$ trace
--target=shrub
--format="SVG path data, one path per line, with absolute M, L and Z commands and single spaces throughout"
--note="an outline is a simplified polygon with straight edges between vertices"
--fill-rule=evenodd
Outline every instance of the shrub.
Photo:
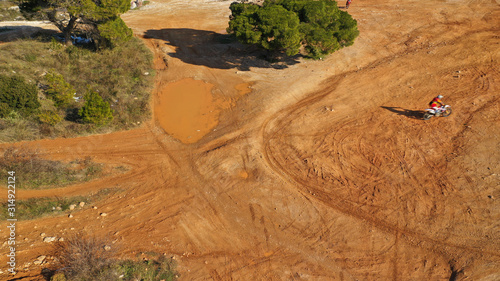
M 45 78 L 48 84 L 48 88 L 45 91 L 45 93 L 50 99 L 54 101 L 54 104 L 58 107 L 63 107 L 68 105 L 72 100 L 73 96 L 75 92 L 74 88 L 68 83 L 64 79 L 64 77 L 60 74 L 52 72 L 48 72 Z
M 55 252 L 61 266 L 60 270 L 64 275 L 67 280 L 78 281 L 90 280 L 95 281 L 116 281 L 120 280 L 129 281 L 135 280 L 148 281 L 156 281 L 160 280 L 171 281 L 176 280 L 175 266 L 172 260 L 162 256 L 152 259 L 133 261 L 135 260 L 120 260 L 114 259 L 113 255 L 116 250 L 116 244 L 111 247 L 108 240 L 94 236 L 89 236 L 81 234 L 76 234 L 62 243 L 56 244 Z
M 0 118 L 6 118 L 9 114 L 11 111 L 11 110 L 8 104 L 3 102 L 0 102 Z
M 112 121 L 113 117 L 113 111 L 112 111 L 109 103 L 103 100 L 101 96 L 96 92 L 91 90 L 86 94 L 85 98 L 85 102 L 84 106 L 80 109 L 79 114 L 83 121 L 87 123 L 96 124 L 94 125 L 100 126 Z
M 0 102 L 5 103 L 10 107 L 8 108 L 14 109 L 22 113 L 23 115 L 27 115 L 33 112 L 40 107 L 40 103 L 38 100 L 38 91 L 37 87 L 33 83 L 29 83 L 25 82 L 24 78 L 20 76 L 14 76 L 10 77 L 0 74 Z
M 103 269 L 109 267 L 113 261 L 113 251 L 109 251 L 106 246 L 110 244 L 105 239 L 100 237 L 83 235 L 84 234 L 79 233 L 67 239 L 56 246 L 56 254 L 62 267 L 63 267 L 65 276 L 70 280 L 96 280 Z
M 38 114 L 39 121 L 42 123 L 47 124 L 53 126 L 60 122 L 62 119 L 60 115 L 56 112 L 51 110 L 45 110 Z
M 118 45 L 131 39 L 132 37 L 132 30 L 125 25 L 124 21 L 120 17 L 116 17 L 116 18 L 108 21 L 102 24 L 98 25 L 99 34 L 101 39 L 102 47 L 114 48 Z

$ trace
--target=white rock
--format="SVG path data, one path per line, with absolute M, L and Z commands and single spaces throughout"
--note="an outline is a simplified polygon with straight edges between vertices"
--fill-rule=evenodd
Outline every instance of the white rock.
M 109 215 L 106 213 L 100 213 L 100 216 L 104 216 L 102 217 Z
M 79 205 L 80 207 L 84 207 L 85 206 L 85 202 L 80 202 Z
M 70 211 L 71 210 L 74 210 L 76 206 L 77 205 L 73 204 L 69 206 Z
M 41 255 L 43 256 L 39 256 L 33 263 L 33 264 L 38 265 L 42 264 L 46 257 L 47 256 Z
M 57 240 L 57 237 L 46 237 L 42 240 L 44 241 L 42 242 L 49 243 L 53 242 Z
M 70 214 L 69 213 L 68 218 L 73 218 L 73 216 L 74 215 Z
M 45 233 L 41 233 L 40 235 L 41 237 L 45 237 L 47 235 Z

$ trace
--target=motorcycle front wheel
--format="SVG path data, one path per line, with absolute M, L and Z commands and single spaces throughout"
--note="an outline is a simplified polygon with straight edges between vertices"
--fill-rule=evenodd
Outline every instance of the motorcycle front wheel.
M 424 112 L 423 118 L 424 120 L 428 120 L 433 117 L 433 114 L 426 112 L 425 114 Z
M 450 115 L 452 113 L 452 109 L 450 108 L 448 108 L 442 113 L 442 117 L 446 117 Z

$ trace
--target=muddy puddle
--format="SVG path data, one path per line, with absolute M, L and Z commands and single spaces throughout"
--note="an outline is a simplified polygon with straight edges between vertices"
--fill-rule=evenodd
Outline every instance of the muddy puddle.
M 234 99 L 227 99 L 214 95 L 215 85 L 190 78 L 186 78 L 181 80 L 167 84 L 159 93 L 155 110 L 156 119 L 159 125 L 170 135 L 184 143 L 194 143 L 198 141 L 205 135 L 214 130 L 218 123 L 221 111 L 229 108 L 234 105 Z M 234 88 L 241 96 L 252 92 L 248 83 L 241 83 Z

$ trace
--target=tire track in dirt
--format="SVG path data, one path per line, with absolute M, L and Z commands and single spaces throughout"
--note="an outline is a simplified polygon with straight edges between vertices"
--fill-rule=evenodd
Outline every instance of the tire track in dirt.
M 421 232 L 406 228 L 399 227 L 384 220 L 372 218 L 370 213 L 359 210 L 363 205 L 343 197 L 339 197 L 325 191 L 322 186 L 311 184 L 311 175 L 316 174 L 316 178 L 320 177 L 324 179 L 323 175 L 319 176 L 317 169 L 313 167 L 313 174 L 309 169 L 305 177 L 307 181 L 293 172 L 294 167 L 286 164 L 291 155 L 299 156 L 307 161 L 308 155 L 297 151 L 293 153 L 272 149 L 276 147 L 288 147 L 293 150 L 292 146 L 282 139 L 291 139 L 293 135 L 285 133 L 285 128 L 291 125 L 292 120 L 302 116 L 309 106 L 318 102 L 335 89 L 342 79 L 336 81 L 328 83 L 324 90 L 317 92 L 293 106 L 283 110 L 265 122 L 261 130 L 263 140 L 264 154 L 267 162 L 272 169 L 294 184 L 311 198 L 315 198 L 343 213 L 369 223 L 389 233 L 400 233 L 404 235 L 409 243 L 431 250 L 437 246 L 439 252 L 445 253 L 453 249 L 473 252 L 477 254 L 486 254 L 490 256 L 499 257 L 499 253 L 455 243 L 431 237 Z M 336 161 L 342 162 L 340 155 L 345 155 L 349 152 L 344 150 L 344 146 L 338 146 L 337 143 L 344 143 L 349 136 L 345 131 L 342 137 L 333 136 L 334 151 L 338 151 Z M 437 168 L 436 164 L 429 162 L 425 157 L 425 153 L 413 144 L 412 147 L 422 159 L 429 170 L 446 170 L 446 166 Z M 441 189 L 441 193 L 453 191 L 453 185 L 445 176 L 438 185 Z M 411 179 L 418 185 L 422 185 L 415 175 L 409 174 L 409 166 L 406 160 L 399 162 Z M 341 132 L 343 128 L 351 126 L 353 121 L 336 124 L 336 130 L 327 130 Z M 370 158 L 366 154 L 360 153 L 364 159 L 376 169 L 375 158 Z M 436 215 L 442 212 L 444 207 L 438 198 L 432 203 L 436 206 L 440 205 L 436 211 Z M 340 183 L 349 184 L 347 179 L 340 177 L 336 178 Z M 362 152 L 361 136 L 358 140 L 357 151 Z M 488 91 L 488 83 L 482 83 L 481 91 Z M 424 243 L 430 244 L 424 247 L 420 244 Z M 379 62 L 373 65 L 377 66 L 383 62 Z M 343 76 L 348 76 L 353 73 L 348 73 Z M 312 132 L 310 136 L 318 135 Z M 375 178 L 368 178 L 369 182 Z M 285 157 L 283 153 L 289 153 Z M 319 147 L 314 148 L 322 151 Z M 313 153 L 310 149 L 308 154 Z M 396 157 L 400 160 L 405 158 Z M 357 132 L 362 131 L 357 128 Z M 411 143 L 411 138 L 407 138 Z M 480 73 L 481 77 L 485 75 Z
M 266 144 L 265 157 L 270 167 L 276 172 L 284 176 L 286 180 L 294 184 L 298 188 L 304 192 L 304 194 L 313 200 L 318 200 L 344 214 L 358 219 L 376 227 L 390 234 L 397 233 L 401 233 L 409 243 L 423 247 L 422 242 L 429 243 L 424 249 L 430 250 L 434 248 L 443 253 L 448 252 L 447 248 L 454 248 L 468 251 L 480 254 L 486 254 L 491 256 L 500 257 L 500 254 L 491 251 L 448 242 L 444 240 L 434 239 L 422 233 L 417 232 L 410 229 L 402 228 L 396 226 L 386 221 L 374 218 L 367 212 L 360 211 L 359 207 L 348 200 L 331 194 L 324 191 L 320 187 L 310 184 L 309 181 L 299 178 L 282 165 L 280 160 L 274 157 L 275 151 L 272 151 L 270 142 L 277 136 L 265 136 Z

